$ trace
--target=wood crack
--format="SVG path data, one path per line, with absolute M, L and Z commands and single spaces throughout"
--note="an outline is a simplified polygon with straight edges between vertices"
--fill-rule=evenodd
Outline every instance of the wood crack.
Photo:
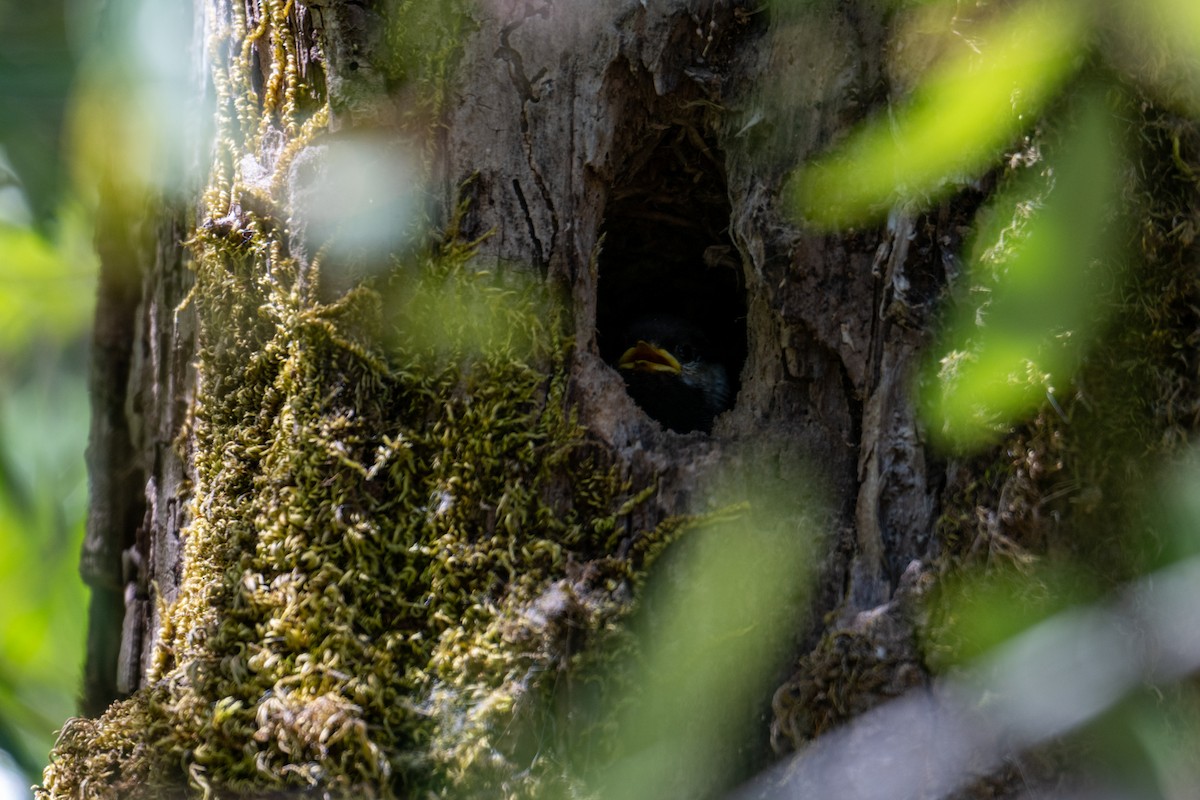
M 552 3 L 547 3 L 537 6 L 527 3 L 521 16 L 500 29 L 500 44 L 493 53 L 495 57 L 505 62 L 510 80 L 520 100 L 519 122 L 526 159 L 533 181 L 549 215 L 550 235 L 548 246 L 544 246 L 536 231 L 536 226 L 531 209 L 518 180 L 513 179 L 513 187 L 521 207 L 534 249 L 537 262 L 543 270 L 548 269 L 550 259 L 555 249 L 559 233 L 559 225 L 553 202 L 553 195 L 536 164 L 530 130 L 529 103 L 539 103 L 542 97 L 535 87 L 549 71 L 543 67 L 531 76 L 527 75 L 523 56 L 510 42 L 510 35 L 532 17 L 548 18 Z
M 541 242 L 536 232 L 536 227 L 533 220 L 529 205 L 518 180 L 514 178 L 512 182 L 513 188 L 523 212 L 525 221 L 539 264 L 545 264 L 544 254 Z

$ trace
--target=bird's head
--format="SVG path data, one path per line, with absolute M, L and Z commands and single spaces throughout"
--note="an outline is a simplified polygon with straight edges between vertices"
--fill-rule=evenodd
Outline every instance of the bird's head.
M 665 426 L 678 432 L 697 430 L 710 431 L 714 417 L 728 407 L 729 385 L 725 367 L 716 359 L 702 330 L 691 322 L 673 316 L 657 315 L 636 320 L 626 332 L 626 341 L 633 343 L 621 355 L 616 365 L 623 375 L 631 395 L 646 412 Z
M 662 373 L 678 376 L 682 374 L 682 366 L 679 361 L 670 351 L 651 342 L 639 339 L 636 344 L 625 351 L 618 362 L 618 368 L 645 372 Z

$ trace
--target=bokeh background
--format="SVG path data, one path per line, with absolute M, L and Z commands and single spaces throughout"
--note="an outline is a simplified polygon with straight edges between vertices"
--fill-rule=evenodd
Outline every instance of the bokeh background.
M 84 529 L 87 495 L 84 456 L 88 426 L 86 372 L 97 263 L 91 245 L 93 200 L 69 157 L 70 96 L 97 30 L 96 3 L 52 1 L 32 4 L 0 0 L 0 169 L 0 799 L 29 797 L 28 786 L 37 780 L 58 726 L 73 712 L 80 679 L 86 623 L 87 592 L 78 575 L 79 551 Z

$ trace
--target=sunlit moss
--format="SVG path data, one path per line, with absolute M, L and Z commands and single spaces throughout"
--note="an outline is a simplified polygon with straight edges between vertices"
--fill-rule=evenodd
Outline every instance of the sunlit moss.
M 925 684 L 927 677 L 911 628 L 899 616 L 879 615 L 869 618 L 863 618 L 850 627 L 832 629 L 799 662 L 792 678 L 778 689 L 773 699 L 772 738 L 777 749 L 783 751 L 797 749 L 887 700 Z
M 219 131 L 203 223 L 191 241 L 196 287 L 179 313 L 194 313 L 199 321 L 198 385 L 187 445 L 194 470 L 178 598 L 162 609 L 163 623 L 144 688 L 97 719 L 68 722 L 38 793 L 42 799 L 241 792 L 316 787 L 335 795 L 396 798 L 435 793 L 532 794 L 545 781 L 570 784 L 561 763 L 527 754 L 521 739 L 549 722 L 538 704 L 557 677 L 588 663 L 583 644 L 613 640 L 650 562 L 687 522 L 625 532 L 633 546 L 617 557 L 614 534 L 654 489 L 630 484 L 574 420 L 565 387 L 571 342 L 562 304 L 542 283 L 487 273 L 473 266 L 475 243 L 460 241 L 453 220 L 422 254 L 395 264 L 393 279 L 318 301 L 319 259 L 303 267 L 287 250 L 281 172 L 320 133 L 326 112 L 304 113 L 286 34 L 288 5 L 265 1 L 256 21 L 235 3 L 229 19 L 213 20 Z M 263 39 L 275 62 L 259 90 L 250 79 L 252 44 Z

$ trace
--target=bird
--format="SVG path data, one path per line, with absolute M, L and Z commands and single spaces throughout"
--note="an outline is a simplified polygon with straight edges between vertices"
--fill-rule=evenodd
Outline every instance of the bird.
M 715 417 L 729 407 L 730 385 L 726 368 L 713 354 L 712 347 L 700 327 L 687 320 L 667 314 L 655 314 L 635 320 L 626 330 L 623 342 L 629 345 L 621 354 L 616 365 L 626 384 L 628 393 L 648 415 L 670 430 L 680 433 L 695 431 L 710 432 Z

